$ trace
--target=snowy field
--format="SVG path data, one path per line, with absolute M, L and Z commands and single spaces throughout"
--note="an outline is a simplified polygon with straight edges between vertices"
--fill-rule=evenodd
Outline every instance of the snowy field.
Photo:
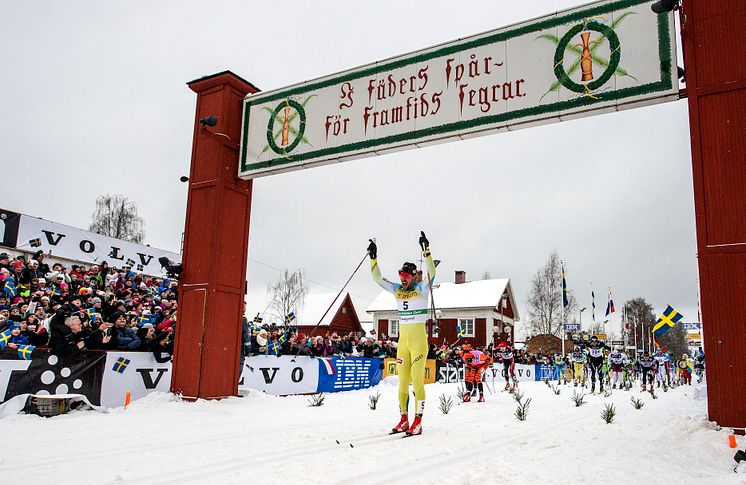
M 373 389 L 325 395 L 323 407 L 308 407 L 308 396 L 274 397 L 257 392 L 221 401 L 182 402 L 170 394 L 157 393 L 106 414 L 85 410 L 49 419 L 28 415 L 14 415 L 1 420 L 5 444 L 0 455 L 0 483 L 79 484 L 126 483 L 230 483 L 255 484 L 308 483 L 503 484 L 601 484 L 605 483 L 706 484 L 746 484 L 746 463 L 734 473 L 733 449 L 728 448 L 728 433 L 706 420 L 705 384 L 675 388 L 653 400 L 647 392 L 617 390 L 609 397 L 588 394 L 582 408 L 571 402 L 572 386 L 562 386 L 558 397 L 542 382 L 521 383 L 521 390 L 532 400 L 527 421 L 518 422 L 513 415 L 516 405 L 509 392 L 486 393 L 486 402 L 456 403 L 446 416 L 437 408 L 440 394 L 455 395 L 456 384 L 427 385 L 428 403 L 422 436 L 407 438 L 386 435 L 398 419 L 396 400 L 397 380 L 393 376 Z M 599 417 L 606 402 L 616 405 L 617 417 L 608 425 Z M 377 411 L 368 409 L 368 395 L 382 392 Z M 646 405 L 635 411 L 629 397 L 642 397 Z M 745 441 L 739 436 L 739 449 Z

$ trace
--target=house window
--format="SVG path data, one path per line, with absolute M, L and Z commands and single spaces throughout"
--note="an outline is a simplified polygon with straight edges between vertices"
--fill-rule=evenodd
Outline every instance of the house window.
M 475 335 L 474 319 L 459 319 L 459 323 L 460 327 L 466 331 L 464 337 L 474 337 Z
M 389 320 L 388 323 L 388 333 L 389 337 L 398 337 L 399 324 L 399 320 Z

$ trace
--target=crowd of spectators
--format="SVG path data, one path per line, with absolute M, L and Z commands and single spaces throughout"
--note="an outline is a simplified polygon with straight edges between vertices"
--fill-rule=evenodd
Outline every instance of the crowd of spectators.
M 11 335 L 2 347 L 13 349 L 23 345 L 50 349 L 57 355 L 67 355 L 82 350 L 119 350 L 152 352 L 159 362 L 169 360 L 172 353 L 177 320 L 177 281 L 138 274 L 128 267 L 116 268 L 105 262 L 88 266 L 72 264 L 69 268 L 58 261 L 50 266 L 44 262 L 45 255 L 39 250 L 29 258 L 23 255 L 12 258 L 6 253 L 0 253 L 0 333 L 7 332 Z

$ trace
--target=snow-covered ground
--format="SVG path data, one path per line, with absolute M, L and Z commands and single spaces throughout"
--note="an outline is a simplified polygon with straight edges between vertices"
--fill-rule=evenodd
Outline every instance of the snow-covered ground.
M 559 396 L 541 382 L 521 383 L 521 390 L 532 400 L 527 421 L 520 422 L 512 415 L 517 405 L 509 392 L 487 393 L 486 401 L 455 404 L 447 416 L 437 408 L 440 394 L 455 396 L 456 384 L 427 385 L 428 404 L 422 436 L 409 438 L 386 434 L 398 419 L 396 400 L 397 382 L 394 376 L 373 389 L 325 395 L 323 407 L 308 407 L 308 396 L 274 397 L 253 391 L 244 397 L 215 401 L 183 402 L 171 395 L 158 392 L 108 414 L 85 411 L 47 419 L 30 415 L 15 415 L 0 420 L 5 439 L 0 458 L 0 483 L 114 483 L 319 483 L 492 484 L 576 484 L 587 483 L 746 484 L 746 464 L 734 474 L 733 449 L 728 447 L 728 430 L 719 430 L 706 419 L 705 384 L 675 388 L 653 400 L 649 394 L 635 391 L 615 391 L 612 396 L 586 395 L 586 405 L 577 408 L 571 400 L 572 386 L 562 386 Z M 617 417 L 608 425 L 599 416 L 606 402 L 615 404 Z M 377 410 L 368 409 L 368 395 L 382 393 Z M 642 397 L 646 405 L 635 411 L 629 397 Z M 739 436 L 739 449 L 745 441 Z

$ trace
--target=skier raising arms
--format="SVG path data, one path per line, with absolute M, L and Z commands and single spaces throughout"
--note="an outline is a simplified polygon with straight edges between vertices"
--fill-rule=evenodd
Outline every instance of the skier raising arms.
M 664 346 L 658 348 L 652 358 L 657 361 L 658 365 L 655 379 L 659 388 L 662 382 L 665 389 L 670 383 L 668 376 L 668 369 L 670 365 L 671 359 L 670 355 L 666 352 L 666 347 Z
M 604 378 L 602 375 L 601 370 L 603 365 L 604 355 L 604 349 L 610 350 L 610 348 L 602 342 L 595 335 L 592 336 L 588 345 L 589 361 L 589 365 L 591 373 L 591 392 L 595 392 L 595 385 L 596 377 L 598 377 L 600 385 L 600 391 L 603 392 L 603 384 Z
M 400 284 L 383 279 L 377 260 L 377 246 L 371 239 L 367 250 L 371 260 L 371 272 L 374 280 L 385 290 L 393 294 L 397 302 L 399 321 L 399 338 L 396 357 L 399 379 L 399 404 L 401 416 L 400 422 L 392 429 L 392 433 L 405 432 L 409 436 L 422 434 L 421 421 L 425 404 L 425 396 L 424 379 L 428 346 L 426 323 L 428 316 L 430 291 L 436 270 L 429 248 L 429 242 L 422 231 L 419 241 L 427 268 L 429 281 L 416 281 L 417 268 L 412 262 L 405 262 L 399 272 Z M 409 384 L 411 380 L 414 389 L 415 399 L 415 417 L 410 427 L 408 417 Z
M 506 381 L 505 390 L 510 390 L 510 378 L 513 382 L 513 389 L 517 388 L 517 380 L 515 374 L 515 360 L 513 347 L 508 345 L 504 341 L 499 343 L 497 351 L 498 356 L 503 365 L 503 370 L 502 374 Z

